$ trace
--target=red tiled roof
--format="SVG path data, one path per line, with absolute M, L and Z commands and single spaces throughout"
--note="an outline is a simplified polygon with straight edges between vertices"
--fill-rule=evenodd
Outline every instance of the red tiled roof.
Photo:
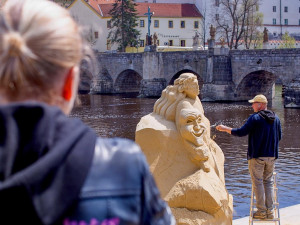
M 101 11 L 100 11 L 99 7 L 100 3 L 102 5 L 107 4 L 111 5 L 116 1 L 114 0 L 88 0 L 88 4 L 101 15 Z
M 99 6 L 98 0 L 89 0 L 88 3 L 89 5 L 101 15 L 100 8 L 99 10 L 98 4 Z
M 153 17 L 179 17 L 177 18 L 186 17 L 202 17 L 201 13 L 199 11 L 195 5 L 196 4 L 180 4 L 160 3 L 137 3 L 136 9 L 139 17 L 145 16 L 144 14 L 148 12 L 148 6 L 150 6 L 150 11 L 154 13 Z M 112 4 L 99 4 L 100 7 L 104 17 L 110 17 L 109 12 L 112 8 Z

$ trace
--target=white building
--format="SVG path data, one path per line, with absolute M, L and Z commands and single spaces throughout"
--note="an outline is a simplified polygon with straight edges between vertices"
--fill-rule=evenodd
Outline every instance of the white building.
M 264 15 L 263 22 L 262 31 L 266 27 L 269 32 L 269 37 L 272 39 L 278 37 L 286 32 L 300 41 L 300 0 L 260 0 L 260 4 L 258 10 Z M 195 4 L 199 10 L 206 20 L 206 26 L 212 24 L 216 24 L 215 21 L 218 16 L 223 16 L 220 13 L 220 0 L 136 0 L 136 2 L 153 2 L 176 3 L 178 2 Z M 206 28 L 206 41 L 209 37 L 209 32 Z
M 148 7 L 150 7 L 150 11 L 155 13 L 154 14 L 151 19 L 150 32 L 151 35 L 156 34 L 158 38 L 158 45 L 165 46 L 192 47 L 193 43 L 193 38 L 196 32 L 201 33 L 200 20 L 201 22 L 202 17 L 197 7 L 193 4 L 181 4 L 177 3 L 173 4 L 163 3 L 137 3 L 137 7 L 136 7 L 139 19 L 137 28 L 140 32 L 140 48 L 127 48 L 126 52 L 139 52 L 143 51 L 146 43 L 146 35 L 148 32 L 148 17 L 144 14 L 148 12 Z M 113 51 L 117 49 L 117 45 L 111 45 L 107 38 L 110 30 L 108 21 L 111 19 L 109 12 L 112 8 L 113 0 L 75 0 L 68 8 L 75 19 L 85 28 L 88 40 L 93 48 L 101 52 L 109 51 Z
M 261 28 L 262 32 L 265 26 L 269 32 L 269 38 L 271 39 L 279 37 L 287 31 L 290 35 L 295 37 L 295 38 L 300 40 L 300 0 L 260 0 L 260 4 L 257 10 L 263 14 L 263 24 Z M 209 23 L 214 24 L 217 17 L 221 16 L 220 11 L 220 3 L 219 5 L 220 0 L 206 1 L 208 0 L 202 0 L 204 4 L 206 2 L 212 2 L 206 6 L 208 6 L 208 10 L 211 15 L 208 19 L 210 20 Z
M 264 17 L 264 27 L 267 27 L 268 31 L 273 37 L 277 37 L 278 35 L 283 34 L 287 32 L 292 36 L 300 38 L 300 0 L 262 0 L 259 10 L 263 13 Z

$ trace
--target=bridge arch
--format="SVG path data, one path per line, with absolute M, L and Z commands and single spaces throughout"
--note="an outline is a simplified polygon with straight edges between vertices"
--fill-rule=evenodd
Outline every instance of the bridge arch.
M 89 93 L 90 91 L 93 78 L 92 72 L 85 68 L 81 68 L 80 71 L 80 80 L 78 90 L 79 93 Z
M 140 92 L 141 86 L 142 77 L 139 73 L 134 70 L 130 69 L 126 69 L 118 75 L 114 85 L 114 92 L 117 93 L 127 93 Z
M 104 68 L 99 74 L 97 83 L 98 87 L 97 88 L 99 93 L 112 93 L 113 91 L 113 80 L 107 69 Z
M 185 69 L 181 70 L 178 72 L 170 79 L 169 84 L 169 85 L 173 85 L 175 80 L 182 74 L 185 73 L 191 73 L 197 76 L 199 87 L 200 92 L 199 97 L 201 100 L 201 92 L 204 82 L 203 78 L 200 75 L 193 71 L 189 69 Z
M 264 94 L 268 99 L 272 99 L 274 97 L 275 91 L 275 86 L 276 76 L 274 73 L 264 70 L 257 70 L 259 71 L 254 71 L 247 74 L 241 81 L 237 86 L 235 90 L 235 97 L 239 100 L 247 100 L 258 94 Z

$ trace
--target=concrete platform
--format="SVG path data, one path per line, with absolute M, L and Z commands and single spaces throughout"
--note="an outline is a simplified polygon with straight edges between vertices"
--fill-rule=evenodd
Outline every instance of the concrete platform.
M 284 208 L 280 208 L 279 210 L 280 216 L 280 225 L 300 225 L 300 204 L 298 204 L 296 205 Z M 248 225 L 249 223 L 249 217 L 246 217 L 234 220 L 233 221 L 233 225 Z M 271 222 L 255 222 L 254 224 L 264 225 L 277 224 L 274 222 L 269 221 Z

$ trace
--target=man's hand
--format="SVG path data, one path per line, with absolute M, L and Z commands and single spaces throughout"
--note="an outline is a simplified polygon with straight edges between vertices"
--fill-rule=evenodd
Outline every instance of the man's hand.
M 227 133 L 231 134 L 231 130 L 233 129 L 224 125 L 218 125 L 217 127 L 216 125 L 216 130 L 223 132 L 227 132 Z

